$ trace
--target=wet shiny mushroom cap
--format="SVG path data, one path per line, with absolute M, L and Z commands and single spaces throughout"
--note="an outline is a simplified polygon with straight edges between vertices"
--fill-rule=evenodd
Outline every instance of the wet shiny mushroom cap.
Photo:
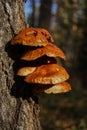
M 40 28 L 27 28 L 19 32 L 19 34 L 14 37 L 11 42 L 12 45 L 17 45 L 15 44 L 30 46 L 37 46 L 35 47 L 40 46 L 46 46 L 49 42 L 53 42 L 53 39 L 51 35 L 47 30 Z
M 45 84 L 53 84 L 60 83 L 66 81 L 69 77 L 69 75 L 65 69 L 61 66 L 57 64 L 48 64 L 46 65 L 41 65 L 41 66 L 36 68 L 36 69 L 33 73 L 26 76 L 24 80 L 25 82 L 30 83 Z
M 29 60 L 34 60 L 40 57 L 45 55 L 49 57 L 57 57 L 61 58 L 65 60 L 66 58 L 66 57 L 62 50 L 53 44 L 50 43 L 46 45 L 46 46 L 32 50 L 27 51 L 21 58 L 22 60 L 31 61 Z
M 36 67 L 22 67 L 24 68 L 20 68 L 17 73 L 18 76 L 27 76 L 29 74 L 33 73 L 35 71 Z
M 71 90 L 71 88 L 70 84 L 66 82 L 64 82 L 56 84 L 49 88 L 43 91 L 48 94 L 53 93 L 54 94 L 67 92 Z
M 44 85 L 38 84 L 33 87 L 33 92 L 34 94 L 39 96 L 42 92 L 45 92 L 47 94 L 52 94 L 50 93 L 55 94 L 60 93 L 69 92 L 71 89 L 71 87 L 69 83 L 67 82 L 61 82 L 63 83 L 52 84 Z

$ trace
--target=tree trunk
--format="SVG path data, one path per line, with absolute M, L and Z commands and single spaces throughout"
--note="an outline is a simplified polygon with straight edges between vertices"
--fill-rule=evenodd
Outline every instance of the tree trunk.
M 32 11 L 31 23 L 32 21 L 31 26 L 34 27 L 35 23 L 35 0 L 32 0 L 32 9 L 33 13 Z
M 85 86 L 83 87 L 87 89 L 87 27 L 86 29 L 87 23 L 87 0 L 84 0 L 84 4 L 83 8 L 84 6 L 83 11 L 83 19 L 79 21 L 81 22 L 79 26 L 82 27 L 83 31 L 83 36 L 81 40 L 81 44 L 79 49 L 78 62 L 78 67 L 80 71 L 79 70 L 80 77 L 82 81 L 82 85 Z
M 23 4 L 23 0 L 0 0 L 0 130 L 40 130 L 40 124 L 38 116 L 39 116 L 39 106 L 37 102 L 36 104 L 36 98 L 28 97 L 28 94 L 26 99 L 26 93 L 24 94 L 25 96 L 20 95 L 20 93 L 18 93 L 19 89 L 17 89 L 19 86 L 20 90 L 23 93 L 23 89 L 22 91 L 21 88 L 26 87 L 21 85 L 23 84 L 17 83 L 17 80 L 14 80 L 14 73 L 13 66 L 15 62 L 11 57 L 11 55 L 9 43 L 13 36 L 19 32 L 22 29 L 26 27 L 26 25 L 24 21 Z

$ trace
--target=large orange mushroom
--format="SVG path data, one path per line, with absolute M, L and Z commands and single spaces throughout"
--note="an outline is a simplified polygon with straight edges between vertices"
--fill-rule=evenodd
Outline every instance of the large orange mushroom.
M 69 75 L 65 69 L 65 68 L 58 64 L 55 58 L 61 58 L 65 60 L 66 58 L 66 57 L 63 51 L 59 48 L 53 44 L 53 38 L 49 32 L 45 29 L 41 28 L 27 28 L 19 32 L 19 34 L 14 37 L 11 42 L 11 45 L 22 45 L 24 48 L 25 46 L 31 49 L 26 49 L 24 54 L 24 51 L 22 55 L 20 58 L 20 60 L 28 62 L 32 62 L 32 65 L 21 67 L 18 70 L 17 75 L 19 76 L 23 76 L 26 83 L 32 84 L 34 85 L 33 89 L 36 94 L 39 93 L 43 92 L 43 91 L 48 94 L 52 93 L 56 94 L 55 93 L 67 92 L 71 90 L 71 87 L 69 83 L 67 82 L 65 82 L 69 79 Z
M 66 58 L 66 57 L 62 50 L 53 44 L 50 43 L 45 46 L 41 48 L 37 48 L 33 50 L 30 50 L 28 51 L 24 54 L 23 55 L 21 58 L 23 60 L 29 61 L 34 60 L 42 56 L 47 55 L 49 57 L 59 57 L 65 60 Z
M 37 46 L 35 47 L 40 46 L 44 46 L 48 44 L 48 42 L 53 42 L 53 39 L 49 32 L 47 30 L 40 28 L 27 28 L 19 32 L 19 34 L 14 37 L 11 42 L 12 45 L 16 45 L 16 44 L 28 46 Z
M 29 83 L 44 84 L 53 84 L 60 83 L 66 81 L 69 77 L 69 76 L 65 69 L 61 66 L 57 64 L 49 64 L 45 65 L 41 65 L 41 66 L 36 68 L 34 72 L 26 76 L 24 80 L 25 82 Z

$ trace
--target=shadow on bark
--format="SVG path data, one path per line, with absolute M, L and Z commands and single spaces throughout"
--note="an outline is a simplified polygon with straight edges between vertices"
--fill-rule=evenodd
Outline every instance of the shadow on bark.
M 35 87 L 35 85 L 33 84 L 31 84 L 24 82 L 24 77 L 20 76 L 22 77 L 16 75 L 17 72 L 19 68 L 25 67 L 26 66 L 30 66 L 28 65 L 32 66 L 32 62 L 21 61 L 20 58 L 23 53 L 28 49 L 29 51 L 29 48 L 25 46 L 26 47 L 19 45 L 12 46 L 10 43 L 10 40 L 7 44 L 5 49 L 8 54 L 9 57 L 14 60 L 13 68 L 14 74 L 14 81 L 15 81 L 11 89 L 11 90 L 10 94 L 15 97 L 18 98 L 27 99 L 27 100 L 31 97 L 37 104 L 38 102 L 38 97 L 34 95 L 33 91 L 33 87 Z

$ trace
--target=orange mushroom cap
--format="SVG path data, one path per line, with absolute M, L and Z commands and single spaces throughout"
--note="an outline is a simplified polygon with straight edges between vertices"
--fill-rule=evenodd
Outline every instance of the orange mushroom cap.
M 34 72 L 30 74 L 25 77 L 24 81 L 28 83 L 32 83 L 45 84 L 54 84 L 66 81 L 69 77 L 69 75 L 63 67 L 57 64 L 49 64 L 45 65 L 41 65 L 40 67 L 37 67 L 37 68 Z
M 31 61 L 29 60 L 34 60 L 44 55 L 47 55 L 49 57 L 59 57 L 65 60 L 66 58 L 66 57 L 62 50 L 53 44 L 50 43 L 45 46 L 41 48 L 38 48 L 34 50 L 30 50 L 25 53 L 21 58 L 22 60 Z
M 49 88 L 43 91 L 48 94 L 53 93 L 54 94 L 67 92 L 71 90 L 71 88 L 70 84 L 66 82 L 64 82 L 56 84 Z
M 55 94 L 60 93 L 69 92 L 71 89 L 71 87 L 69 83 L 67 82 L 61 82 L 63 83 L 52 84 L 44 85 L 38 84 L 33 87 L 33 91 L 34 95 L 40 96 L 39 95 L 43 92 L 44 92 L 48 94 L 52 94 L 50 93 Z
M 12 45 L 17 45 L 15 44 L 30 46 L 44 46 L 48 44 L 48 42 L 53 42 L 53 39 L 49 32 L 47 30 L 40 28 L 27 28 L 19 32 L 19 34 L 14 37 L 11 42 Z
M 35 71 L 36 67 L 22 67 L 24 68 L 20 68 L 17 73 L 18 76 L 27 76 L 29 74 L 33 73 Z

